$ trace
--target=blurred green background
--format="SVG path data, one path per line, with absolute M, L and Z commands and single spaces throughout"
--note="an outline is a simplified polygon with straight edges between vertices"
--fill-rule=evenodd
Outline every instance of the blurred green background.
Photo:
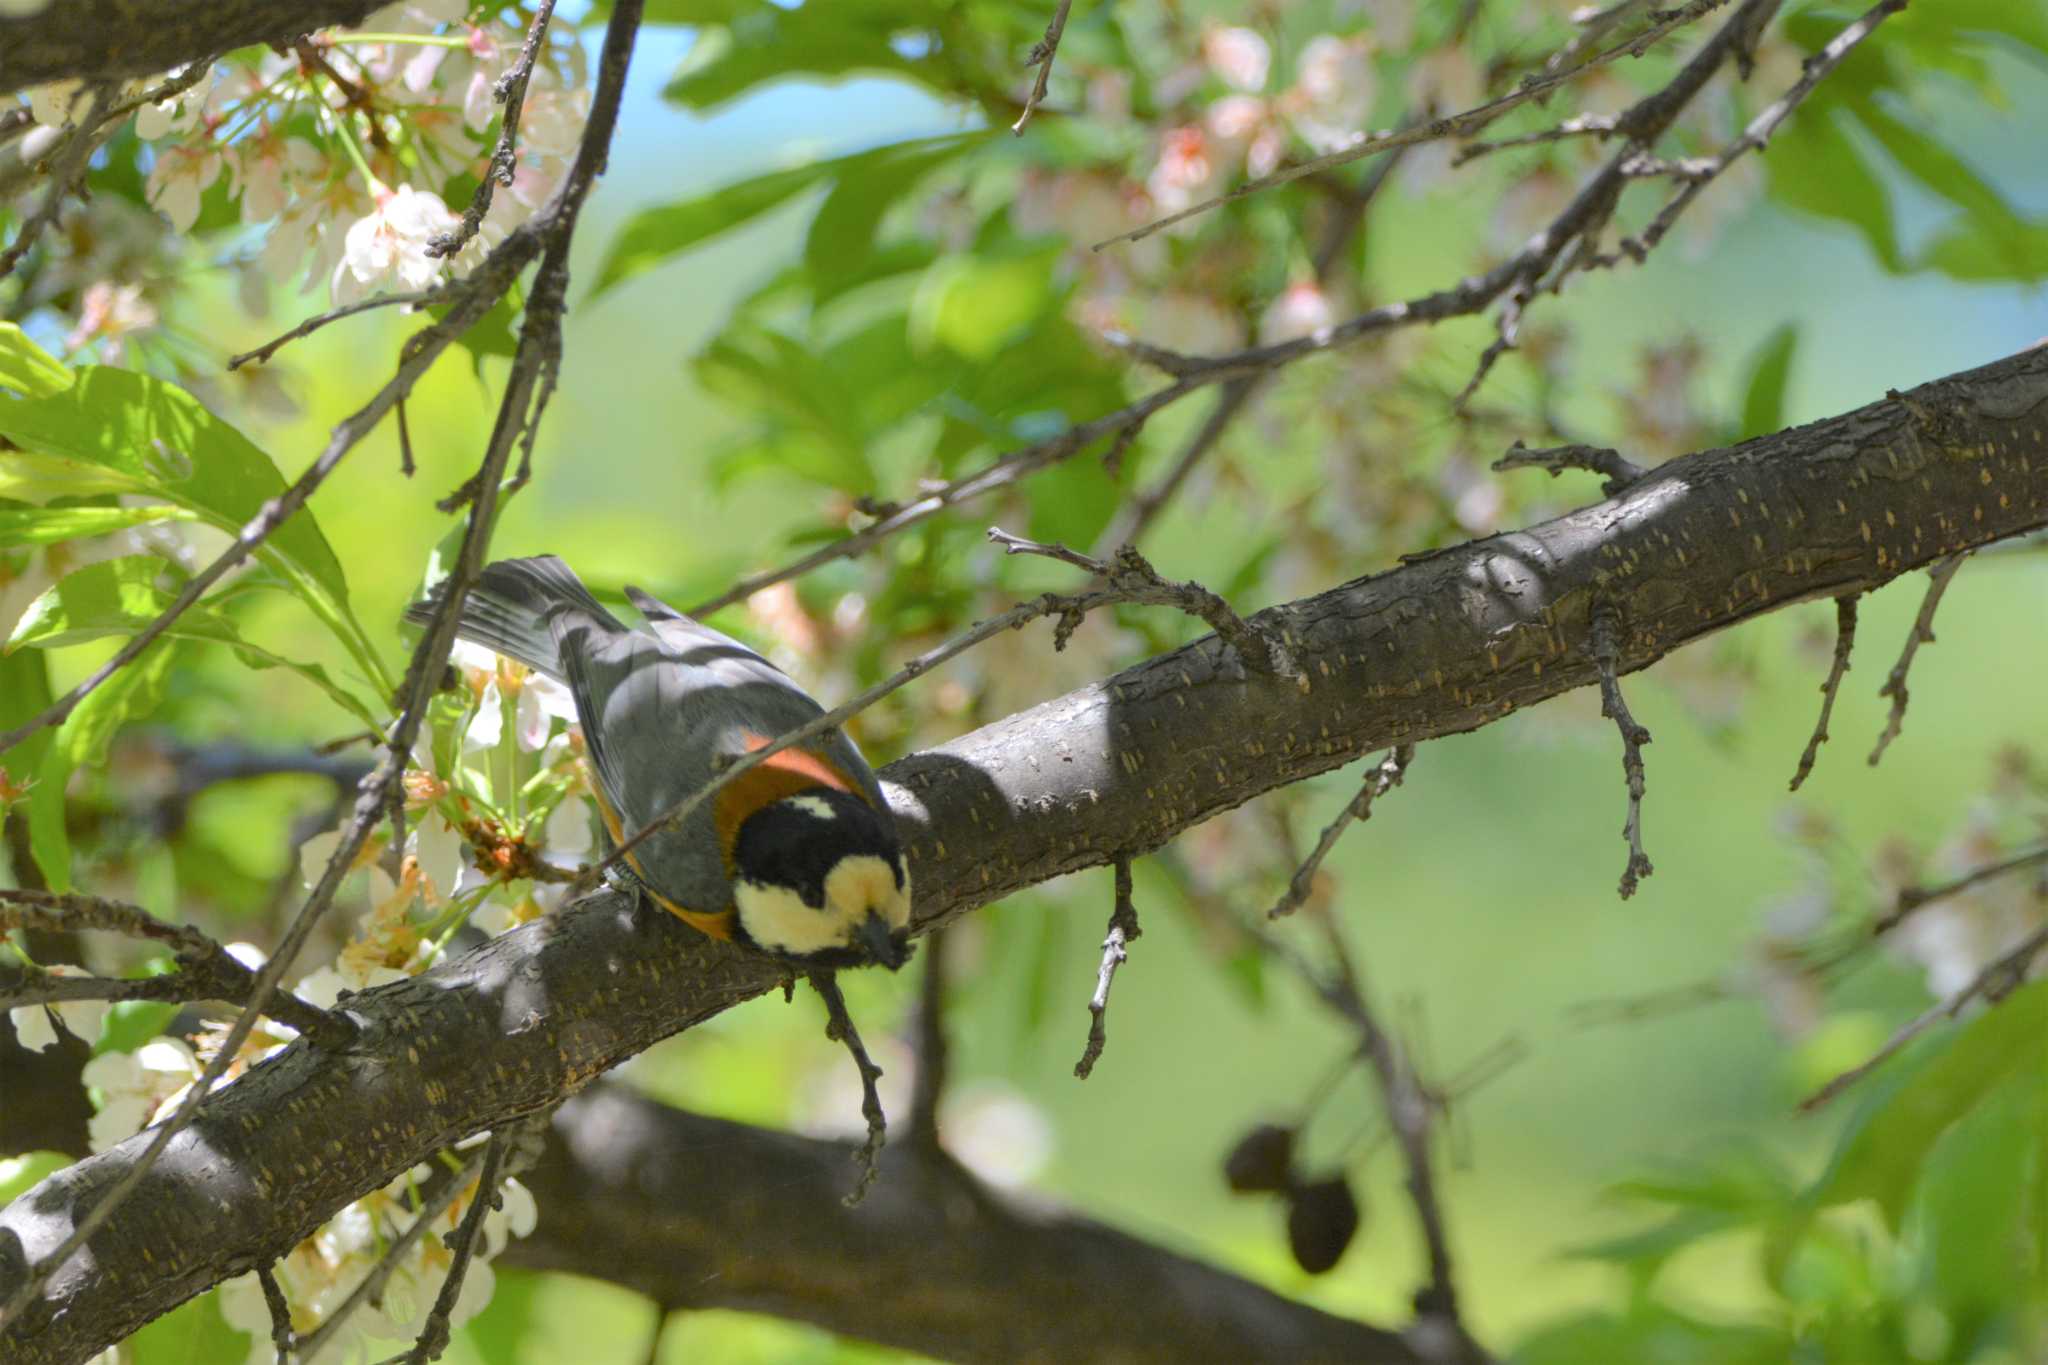
M 1769 908 L 1811 886 L 1811 849 L 1786 836 L 1803 812 L 1832 821 L 1838 865 L 1861 866 L 1888 836 L 1931 851 L 1987 788 L 2000 747 L 2041 741 L 2048 660 L 2048 562 L 2036 546 L 1983 555 L 1961 572 L 1916 667 L 1904 736 L 1875 770 L 1862 761 L 1885 719 L 1876 691 L 1920 602 L 1919 575 L 1864 603 L 1858 652 L 1815 776 L 1795 798 L 1784 787 L 1813 722 L 1833 616 L 1824 602 L 1781 613 L 1695 647 L 1626 683 L 1634 712 L 1651 730 L 1645 834 L 1657 871 L 1632 902 L 1617 900 L 1623 796 L 1614 734 L 1585 692 L 1421 751 L 1408 778 L 1332 858 L 1338 909 L 1374 996 L 1441 1076 L 1511 1038 L 1525 1057 L 1454 1106 L 1446 1196 L 1466 1309 L 1480 1339 L 1506 1348 L 1544 1323 L 1629 1296 L 1630 1271 L 1573 1250 L 1643 1226 L 1641 1210 L 1603 1195 L 1619 1178 L 1757 1149 L 1812 1177 L 1863 1095 L 1796 1118 L 1796 1099 L 1867 1052 L 1926 997 L 1916 969 L 1878 955 L 1853 973 L 1816 1031 L 1788 1040 L 1753 995 L 1629 1020 L 1585 1018 L 1585 1004 L 1740 978 Z M 952 932 L 954 1086 L 1018 1098 L 1042 1115 L 1051 1144 L 1030 1188 L 1339 1312 L 1402 1321 L 1423 1264 L 1393 1147 L 1352 1143 L 1377 1110 L 1362 1075 L 1349 1075 L 1308 1130 L 1313 1162 L 1348 1161 L 1367 1208 L 1363 1232 L 1336 1272 L 1313 1279 L 1292 1267 L 1277 1205 L 1227 1194 L 1219 1162 L 1252 1122 L 1294 1115 L 1349 1039 L 1284 971 L 1235 961 L 1155 861 L 1136 880 L 1145 932 L 1117 986 L 1109 1050 L 1091 1081 L 1073 1079 L 1110 891 L 1107 871 L 1063 880 L 979 913 Z M 557 552 L 598 584 L 637 583 L 684 603 L 787 557 L 788 538 L 820 523 L 821 491 L 792 477 L 714 478 L 710 452 L 744 433 L 746 416 L 701 391 L 685 363 L 799 248 L 818 197 L 811 194 L 593 300 L 586 292 L 616 230 L 636 210 L 784 165 L 972 125 L 957 107 L 894 79 L 780 82 L 701 115 L 673 107 L 659 93 L 693 42 L 687 29 L 657 28 L 643 37 L 611 166 L 580 231 L 563 381 L 542 434 L 534 479 L 503 515 L 493 555 Z M 1705 349 L 1688 400 L 1710 420 L 1737 427 L 1756 355 L 1788 323 L 1798 330 L 1782 418 L 1808 422 L 2024 347 L 2048 332 L 2042 286 L 1886 272 L 1856 230 L 1755 199 L 1702 250 L 1675 241 L 1645 268 L 1584 277 L 1538 311 L 1572 333 L 1571 367 L 1555 401 L 1583 430 L 1612 437 L 1646 349 L 1696 339 Z M 402 665 L 395 620 L 448 523 L 430 504 L 468 475 L 488 429 L 504 361 L 450 355 L 409 406 L 420 473 L 404 486 L 389 424 L 330 479 L 314 506 L 347 565 L 358 610 Z M 856 1117 L 843 1055 L 823 1038 L 816 1004 L 768 997 L 633 1060 L 627 1080 L 676 1104 L 757 1122 L 845 1131 Z M 597 1282 L 503 1272 L 494 1306 L 460 1336 L 452 1360 L 645 1360 L 657 1318 L 650 1304 Z M 379 313 L 334 327 L 288 350 L 280 371 L 297 416 L 237 415 L 291 475 L 382 375 L 407 324 Z M 2028 215 L 2048 214 L 2047 87 L 2018 57 L 1998 57 L 2007 106 L 1931 86 L 1923 110 Z M 1455 195 L 1416 196 L 1397 182 L 1369 218 L 1363 268 L 1374 298 L 1408 297 L 1453 280 L 1485 255 L 1486 220 Z M 207 658 L 231 704 L 196 686 L 180 731 L 299 744 L 354 728 L 280 673 L 246 674 Z M 1312 489 L 1324 475 L 1312 386 L 1354 362 L 1340 353 L 1305 363 L 1231 439 L 1267 489 Z M 1222 584 L 1239 575 L 1257 526 L 1227 487 L 1197 484 L 1150 535 L 1147 552 L 1168 575 Z M 678 1317 L 661 1340 L 661 1361 L 831 1361 L 894 1358 L 799 1326 L 710 1312 Z M 1661 1273 L 1669 1298 L 1709 1318 L 1739 1320 L 1766 1302 L 1755 1234 L 1707 1237 Z M 195 812 L 257 881 L 277 875 L 297 788 L 281 780 L 208 794 Z M 277 292 L 267 321 L 242 317 L 223 276 L 169 318 L 218 356 L 259 342 L 316 304 Z M 1276 867 L 1246 854 L 1264 817 L 1253 814 L 1192 856 L 1225 867 L 1213 893 L 1240 910 L 1260 910 L 1282 885 Z M 1052 695 L 1080 679 L 1039 628 L 1010 655 L 1018 699 Z M 916 983 L 867 973 L 848 992 L 870 1035 L 906 1026 Z M 1594 499 L 1593 479 L 1520 474 L 1509 524 Z M 1357 777 L 1338 773 L 1280 797 L 1305 840 L 1349 798 Z M 1441 328 L 1426 359 L 1455 387 L 1490 332 L 1483 319 Z M 1902 241 L 1924 238 L 1944 206 L 1895 173 L 1884 187 Z M 1199 399 L 1153 424 L 1142 454 L 1153 470 L 1199 416 Z M 1102 631 L 1088 659 L 1112 669 L 1151 652 L 1145 639 Z M 1050 569 L 1000 580 L 992 551 L 959 551 L 977 582 L 1059 582 Z M 203 1347 L 207 1307 L 192 1307 L 149 1329 Z M 317 638 L 282 604 L 255 629 L 317 649 Z M 1878 885 L 1847 873 L 1830 887 L 1842 904 L 1880 909 Z M 825 574 L 814 594 L 871 588 L 879 565 Z M 1292 592 L 1257 581 L 1235 604 L 1248 611 Z M 1390 567 L 1393 546 L 1341 569 L 1356 576 Z M 1502 371 L 1503 403 L 1529 395 L 1528 376 Z M 945 682 L 942 673 L 907 694 L 912 713 Z M 919 713 L 916 737 L 942 736 L 951 722 Z M 847 690 L 846 673 L 810 678 L 823 693 Z

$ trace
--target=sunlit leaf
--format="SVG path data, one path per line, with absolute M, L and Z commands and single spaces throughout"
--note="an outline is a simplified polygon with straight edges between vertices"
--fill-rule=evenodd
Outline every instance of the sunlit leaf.
M 80 506 L 54 507 L 0 507 L 0 547 L 59 543 L 167 521 L 197 521 L 200 515 L 191 509 L 165 503 L 128 507 Z
M 72 384 L 73 372 L 29 339 L 17 323 L 0 321 L 0 387 L 30 397 L 42 397 L 58 392 Z
M 2000 1004 L 1960 1027 L 1946 1045 L 1933 1052 L 1892 1094 L 1858 1118 L 1811 1198 L 1820 1208 L 1865 1198 L 1874 1199 L 1895 1228 L 1934 1145 L 1947 1130 L 2009 1081 L 2039 1086 L 2048 1074 L 2048 980 L 2022 986 Z
M 172 603 L 183 574 L 167 561 L 149 556 L 130 556 L 95 563 L 66 576 L 27 608 L 6 644 L 6 649 L 63 647 L 108 637 L 127 639 L 158 618 Z M 321 665 L 289 659 L 247 641 L 235 623 L 209 603 L 199 603 L 182 612 L 166 633 L 168 637 L 213 642 L 231 646 L 245 665 L 258 669 L 283 666 L 311 682 L 337 704 L 374 729 L 380 722 L 375 711 L 335 682 Z

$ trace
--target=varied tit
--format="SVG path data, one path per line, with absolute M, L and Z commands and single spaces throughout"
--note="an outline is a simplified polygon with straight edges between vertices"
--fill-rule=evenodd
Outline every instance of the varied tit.
M 785 674 L 741 644 L 632 587 L 625 591 L 647 624 L 630 628 L 603 609 L 560 558 L 544 556 L 490 564 L 463 603 L 457 634 L 565 683 L 572 694 L 593 773 L 599 810 L 614 842 L 620 844 L 713 779 L 731 761 L 818 717 L 823 709 Z M 901 848 L 878 781 L 856 746 L 835 728 L 743 771 L 687 817 L 637 843 L 625 859 L 651 898 L 694 928 L 810 969 L 878 964 L 897 969 L 909 956 L 910 887 Z M 434 609 L 432 600 L 407 609 L 407 619 L 425 624 Z

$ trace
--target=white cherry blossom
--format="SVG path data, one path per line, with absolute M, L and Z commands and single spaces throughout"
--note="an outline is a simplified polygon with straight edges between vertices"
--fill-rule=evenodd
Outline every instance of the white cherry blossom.
M 419 290 L 430 286 L 443 270 L 443 262 L 426 254 L 426 245 L 438 234 L 452 229 L 458 221 L 438 195 L 407 184 L 379 195 L 374 210 L 348 228 L 342 258 L 332 274 L 331 288 L 337 305 L 357 301 L 379 288 Z
M 201 1071 L 192 1049 L 180 1039 L 157 1038 L 133 1052 L 107 1052 L 89 1061 L 81 1072 L 84 1084 L 100 1092 L 98 1111 L 89 1124 L 89 1141 L 95 1153 L 107 1150 L 152 1123 L 166 1103 L 189 1087 Z
M 159 148 L 147 181 L 146 191 L 150 203 L 168 217 L 174 229 L 181 233 L 190 231 L 197 219 L 203 193 L 221 175 L 222 159 L 211 141 L 202 140 L 195 142 L 183 142 Z

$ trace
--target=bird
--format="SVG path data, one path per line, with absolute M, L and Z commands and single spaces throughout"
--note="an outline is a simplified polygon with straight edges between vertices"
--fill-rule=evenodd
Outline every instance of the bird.
M 455 633 L 567 685 L 581 726 L 599 812 L 614 846 L 622 845 L 740 758 L 824 714 L 821 706 L 781 670 L 748 647 L 632 586 L 624 592 L 646 623 L 630 627 L 601 606 L 562 559 L 546 555 L 490 563 L 462 603 Z M 624 858 L 639 886 L 657 904 L 703 934 L 742 945 L 805 971 L 874 965 L 897 969 L 908 959 L 911 889 L 904 854 L 878 780 L 855 744 L 835 727 L 748 767 L 687 816 L 629 847 Z M 430 624 L 445 588 L 405 611 L 413 623 Z

